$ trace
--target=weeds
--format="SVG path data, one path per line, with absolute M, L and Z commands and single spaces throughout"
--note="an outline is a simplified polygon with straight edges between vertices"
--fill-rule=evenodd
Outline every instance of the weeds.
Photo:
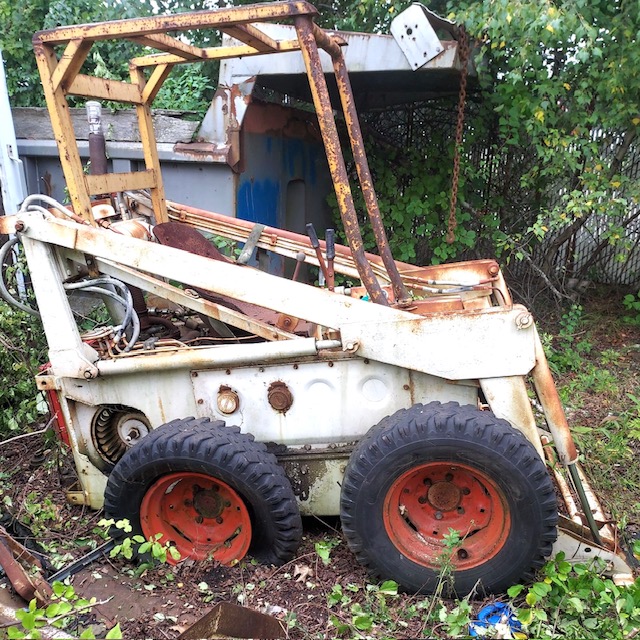
M 122 558 L 130 560 L 137 556 L 148 558 L 141 563 L 137 571 L 138 575 L 157 564 L 166 564 L 170 558 L 174 561 L 180 560 L 180 552 L 168 542 L 159 542 L 164 534 L 158 534 L 147 539 L 138 534 L 122 538 L 119 542 L 110 552 L 110 558 Z M 98 526 L 106 530 L 116 529 L 128 534 L 132 532 L 132 527 L 128 520 L 103 519 L 98 522 Z
M 17 610 L 15 615 L 20 624 L 8 626 L 6 638 L 11 639 L 32 639 L 37 640 L 44 637 L 53 637 L 50 631 L 43 635 L 40 630 L 46 626 L 77 633 L 76 637 L 83 639 L 95 639 L 96 635 L 90 627 L 79 633 L 79 628 L 87 613 L 91 612 L 93 608 L 102 603 L 93 598 L 87 600 L 79 597 L 76 593 L 73 586 L 58 582 L 54 582 L 52 586 L 53 593 L 50 603 L 45 607 L 38 607 L 35 599 L 31 601 L 26 609 Z M 120 625 L 118 623 L 102 637 L 107 640 L 123 639 Z
M 615 585 L 609 578 L 603 577 L 604 563 L 596 560 L 592 565 L 572 564 L 567 562 L 563 553 L 559 553 L 554 560 L 547 563 L 541 572 L 540 580 L 527 589 L 522 585 L 515 585 L 508 590 L 508 595 L 522 605 L 517 614 L 529 637 L 554 639 L 599 640 L 604 637 L 610 640 L 623 640 L 634 636 L 640 623 L 640 580 L 627 587 Z M 523 602 L 522 593 L 526 593 Z
M 633 325 L 640 326 L 640 290 L 636 295 L 630 294 L 624 296 L 622 303 L 624 308 L 630 315 L 623 315 L 623 321 L 628 324 Z

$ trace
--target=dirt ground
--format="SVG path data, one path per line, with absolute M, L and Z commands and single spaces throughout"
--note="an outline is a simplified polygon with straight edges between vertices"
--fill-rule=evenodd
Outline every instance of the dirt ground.
M 120 624 L 125 638 L 163 640 L 175 638 L 219 602 L 235 602 L 272 615 L 283 620 L 295 618 L 296 624 L 288 630 L 288 637 L 294 639 L 336 637 L 329 615 L 341 613 L 328 610 L 327 597 L 336 585 L 360 585 L 359 597 L 366 597 L 367 573 L 358 565 L 341 536 L 338 521 L 321 522 L 316 519 L 306 519 L 304 539 L 296 558 L 282 567 L 260 566 L 248 558 L 233 568 L 206 563 L 185 562 L 176 567 L 162 566 L 137 575 L 135 563 L 103 557 L 71 579 L 76 591 L 84 597 L 95 597 L 99 602 L 94 615 L 81 619 L 82 626 L 93 624 L 98 638 L 116 623 Z M 65 491 L 75 479 L 70 456 L 55 443 L 39 434 L 0 444 L 0 512 L 8 513 L 30 527 L 34 541 L 40 543 L 45 552 L 63 564 L 86 553 L 100 538 L 94 531 L 103 514 L 66 503 Z M 612 348 L 624 354 L 622 363 L 627 373 L 620 397 L 629 392 L 638 393 L 638 372 L 640 368 L 640 327 L 610 332 L 605 323 L 594 339 L 599 353 Z M 582 424 L 602 425 L 621 408 L 611 398 L 591 393 L 584 402 L 571 409 L 570 421 Z M 404 609 L 418 600 L 417 596 L 399 595 L 387 615 L 400 617 Z M 410 618 L 403 637 L 419 637 L 423 632 L 421 616 Z M 332 545 L 329 564 L 325 564 L 316 553 L 315 544 L 323 541 Z M 626 525 L 629 532 L 637 534 L 640 530 L 636 509 L 628 515 Z M 8 600 L 23 607 L 6 586 L 0 589 L 0 606 Z M 638 504 L 637 487 L 629 487 L 628 504 Z M 637 439 L 629 443 L 636 456 L 640 453 Z

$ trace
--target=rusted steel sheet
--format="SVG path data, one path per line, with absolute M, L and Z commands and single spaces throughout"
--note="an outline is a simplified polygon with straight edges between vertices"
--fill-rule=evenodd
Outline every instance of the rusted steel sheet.
M 561 463 L 565 465 L 574 464 L 578 458 L 578 453 L 564 413 L 563 407 L 550 370 L 537 330 L 533 327 L 534 332 L 535 354 L 536 364 L 532 371 L 532 377 L 535 389 L 539 399 Z
M 51 586 L 37 574 L 43 569 L 40 560 L 25 547 L 9 535 L 5 529 L 0 526 L 0 563 L 6 574 L 9 581 L 20 596 L 28 603 L 35 597 L 39 607 L 47 602 L 52 594 Z
M 178 640 L 200 640 L 206 638 L 248 638 L 277 639 L 287 637 L 284 623 L 271 616 L 232 603 L 222 602 L 217 605 L 208 613 L 180 635 Z
M 368 291 L 372 301 L 382 305 L 389 304 L 365 255 L 363 241 L 358 222 L 345 164 L 341 150 L 336 126 L 331 107 L 330 98 L 318 52 L 318 48 L 313 32 L 313 24 L 310 18 L 301 16 L 294 19 L 309 79 L 312 96 L 324 142 L 326 154 L 344 228 L 361 281 Z

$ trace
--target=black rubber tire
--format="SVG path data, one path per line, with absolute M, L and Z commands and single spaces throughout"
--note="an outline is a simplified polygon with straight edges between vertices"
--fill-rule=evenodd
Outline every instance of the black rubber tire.
M 108 479 L 104 505 L 107 515 L 116 519 L 128 519 L 136 533 L 141 533 L 140 506 L 147 490 L 162 475 L 184 471 L 207 474 L 226 483 L 240 495 L 248 509 L 252 526 L 252 537 L 249 553 L 263 563 L 282 564 L 293 558 L 302 537 L 301 517 L 290 482 L 273 454 L 267 452 L 265 445 L 254 441 L 253 436 L 241 433 L 239 427 L 227 427 L 223 421 L 212 422 L 207 418 L 186 418 L 173 421 L 155 429 L 125 453 L 115 466 Z
M 542 565 L 557 536 L 557 506 L 554 487 L 545 465 L 532 444 L 507 422 L 472 406 L 435 402 L 425 405 L 418 404 L 387 417 L 369 431 L 353 451 L 343 480 L 341 500 L 341 518 L 344 535 L 358 560 L 376 577 L 396 580 L 407 592 L 432 593 L 437 586 L 439 571 L 407 558 L 390 537 L 384 524 L 383 507 L 387 495 L 396 481 L 413 468 L 433 462 L 452 462 L 471 467 L 493 481 L 504 497 L 511 523 L 508 535 L 497 554 L 476 567 L 454 571 L 451 590 L 461 596 L 475 591 L 480 596 L 488 592 L 501 592 L 525 578 Z

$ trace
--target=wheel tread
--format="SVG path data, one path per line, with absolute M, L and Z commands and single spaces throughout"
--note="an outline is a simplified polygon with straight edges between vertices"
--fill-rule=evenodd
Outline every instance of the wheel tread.
M 118 517 L 124 511 L 130 520 L 134 517 L 140 529 L 135 505 L 122 510 L 122 505 L 135 487 L 138 495 L 141 486 L 145 489 L 155 480 L 153 470 L 162 467 L 165 473 L 187 466 L 208 473 L 208 469 L 222 469 L 230 478 L 239 478 L 250 490 L 255 499 L 264 504 L 264 508 L 256 509 L 256 517 L 260 520 L 254 527 L 254 536 L 263 542 L 250 549 L 259 559 L 276 564 L 284 563 L 293 557 L 301 540 L 302 528 L 298 507 L 289 481 L 274 455 L 268 452 L 264 443 L 256 443 L 252 435 L 240 433 L 240 427 L 228 427 L 221 421 L 193 417 L 180 420 L 174 420 L 154 430 L 126 453 L 116 465 L 108 479 L 105 495 L 105 511 Z

